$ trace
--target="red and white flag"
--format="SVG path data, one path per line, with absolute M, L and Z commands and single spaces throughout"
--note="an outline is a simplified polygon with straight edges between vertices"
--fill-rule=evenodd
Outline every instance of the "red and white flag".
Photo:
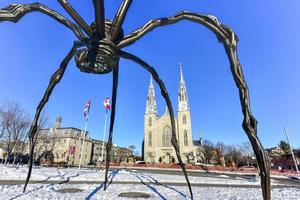
M 84 117 L 88 117 L 89 112 L 90 108 L 91 102 L 89 99 L 88 102 L 87 102 L 85 107 L 84 110 L 83 115 L 84 113 Z
M 75 155 L 75 146 L 70 146 L 69 149 L 69 155 Z
M 106 110 L 110 110 L 111 108 L 110 104 L 110 100 L 108 96 L 104 101 L 103 103 L 106 108 Z

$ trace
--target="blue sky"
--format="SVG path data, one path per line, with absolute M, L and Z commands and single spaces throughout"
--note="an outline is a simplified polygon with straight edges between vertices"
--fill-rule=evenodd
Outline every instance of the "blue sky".
M 225 1 L 193 0 L 188 1 L 176 0 L 147 0 L 140 1 L 134 0 L 123 26 L 125 33 L 130 33 L 152 19 L 173 15 L 179 11 L 184 10 L 215 15 L 223 23 L 232 27 L 239 37 L 238 53 L 250 91 L 252 112 L 259 122 L 258 134 L 265 147 L 277 146 L 279 140 L 284 139 L 283 125 L 290 129 L 290 138 L 293 146 L 300 147 L 300 103 L 300 71 L 299 67 L 300 37 L 300 15 L 299 10 L 300 2 L 296 0 L 284 1 L 274 0 L 258 1 L 260 0 L 244 1 L 229 0 Z M 192 124 L 194 140 L 198 138 L 200 129 L 205 139 L 237 144 L 248 140 L 241 126 L 243 120 L 237 90 L 231 75 L 227 58 L 223 48 L 214 35 L 202 26 L 190 22 L 184 21 L 174 25 L 157 29 L 144 37 L 126 50 L 140 57 L 155 67 L 165 82 L 175 109 L 177 108 L 177 96 L 179 80 L 179 63 L 182 62 L 192 113 Z M 19 23 L 4 22 L 0 23 L 0 103 L 11 100 L 20 102 L 32 115 L 48 83 L 49 78 L 56 69 L 70 48 L 75 37 L 72 32 L 48 17 L 39 13 L 32 13 L 23 18 Z M 45 109 L 53 123 L 57 115 L 62 115 L 64 126 L 84 127 L 82 112 L 86 102 L 91 97 L 92 103 L 88 128 L 93 138 L 101 139 L 104 119 L 104 107 L 102 103 L 106 96 L 111 96 L 112 74 L 102 75 L 85 74 L 80 72 L 72 59 L 63 79 L 55 89 Z M 120 60 L 120 70 L 119 91 L 117 101 L 117 110 L 113 143 L 123 146 L 134 144 L 139 152 L 143 136 L 143 119 L 149 82 L 149 74 L 132 62 Z M 94 15 L 91 1 L 80 1 L 70 0 L 70 2 L 87 22 L 91 23 Z M 106 1 L 106 18 L 112 19 L 122 0 Z M 165 111 L 165 103 L 159 92 L 159 88 L 155 84 L 159 115 Z M 42 0 L 41 2 L 70 18 L 57 2 Z M 0 5 L 1 9 L 11 3 L 28 3 L 33 2 L 28 0 L 1 0 Z

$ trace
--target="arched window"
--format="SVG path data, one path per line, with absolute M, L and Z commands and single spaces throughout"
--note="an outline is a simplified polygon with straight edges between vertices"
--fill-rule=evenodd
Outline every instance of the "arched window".
M 163 131 L 162 136 L 162 146 L 169 147 L 167 146 L 171 146 L 171 128 L 168 126 L 166 126 Z
M 152 126 L 152 119 L 153 118 L 149 117 L 148 122 L 148 126 Z
M 184 146 L 188 146 L 188 135 L 186 130 L 184 130 Z
M 148 134 L 148 146 L 152 146 L 152 133 L 151 130 Z
M 183 115 L 182 118 L 182 123 L 185 124 L 186 124 L 186 115 Z

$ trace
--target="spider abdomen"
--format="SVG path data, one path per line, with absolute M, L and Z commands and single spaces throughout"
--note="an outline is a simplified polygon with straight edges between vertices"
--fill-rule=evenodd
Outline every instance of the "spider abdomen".
M 98 40 L 90 41 L 90 42 L 87 49 L 80 49 L 75 57 L 76 62 L 77 66 L 82 72 L 99 74 L 103 74 L 111 72 L 115 67 L 117 67 L 119 61 L 114 43 L 107 39 L 101 39 L 103 40 Z

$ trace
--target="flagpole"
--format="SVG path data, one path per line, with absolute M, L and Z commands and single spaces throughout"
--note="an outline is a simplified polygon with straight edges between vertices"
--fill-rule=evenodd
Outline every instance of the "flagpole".
M 287 141 L 289 145 L 292 156 L 295 166 L 296 171 L 299 176 L 299 172 L 298 165 L 295 158 L 292 147 L 289 141 L 288 133 L 288 129 L 287 131 L 286 127 L 284 127 L 284 131 L 286 136 Z
M 82 137 L 83 141 L 81 148 L 80 158 L 79 169 L 81 168 L 82 159 L 82 155 L 85 141 L 85 134 L 86 134 L 88 122 L 88 114 L 85 122 L 84 134 L 82 135 L 84 136 L 83 139 Z
M 104 160 L 103 156 L 104 150 L 105 140 L 106 128 L 107 114 L 107 110 L 106 108 L 105 117 L 104 123 L 103 136 L 102 144 L 101 159 L 101 164 Z

